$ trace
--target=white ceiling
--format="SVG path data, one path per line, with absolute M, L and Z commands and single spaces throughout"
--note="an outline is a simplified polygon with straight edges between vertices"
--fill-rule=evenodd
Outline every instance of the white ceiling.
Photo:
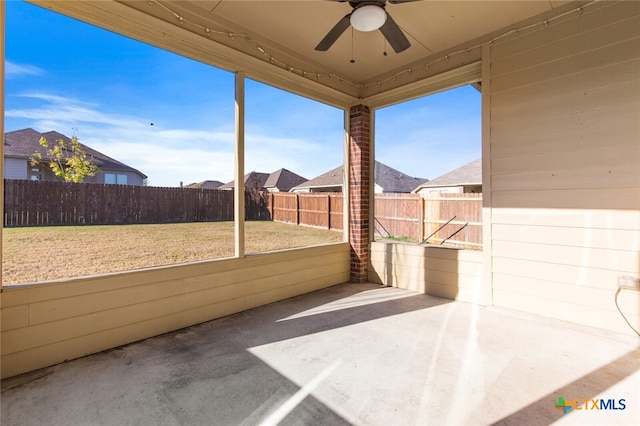
M 426 0 L 397 4 L 387 3 L 386 9 L 403 31 L 411 43 L 411 48 L 397 54 L 388 45 L 379 31 L 365 33 L 347 29 L 327 52 L 316 51 L 315 47 L 336 22 L 352 10 L 349 3 L 329 0 L 179 0 L 66 1 L 46 0 L 33 0 L 33 2 L 77 18 L 186 55 L 230 71 L 243 71 L 250 77 L 312 97 L 336 104 L 367 98 L 375 93 L 392 89 L 449 69 L 478 61 L 480 57 L 479 44 L 533 19 L 547 19 L 586 2 L 540 0 L 528 1 L 438 1 Z

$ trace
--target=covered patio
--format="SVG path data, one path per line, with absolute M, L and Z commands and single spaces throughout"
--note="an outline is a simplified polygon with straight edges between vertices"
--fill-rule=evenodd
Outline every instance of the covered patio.
M 316 50 L 317 43 L 360 2 L 304 1 L 64 1 L 34 0 L 35 4 L 231 72 L 235 74 L 236 144 L 235 256 L 230 258 L 2 288 L 2 424 L 42 423 L 74 424 L 103 423 L 218 424 L 345 424 L 464 424 L 633 423 L 638 417 L 640 355 L 635 331 L 640 323 L 640 1 L 387 2 L 385 6 L 411 44 L 398 54 L 386 48 L 379 32 L 344 32 L 327 51 Z M 375 109 L 471 83 L 482 91 L 483 251 L 454 250 L 374 241 L 372 224 Z M 244 82 L 247 77 L 344 110 L 344 242 L 276 252 L 245 255 L 243 190 L 244 162 Z M 578 410 L 566 415 L 555 407 L 561 396 L 567 401 L 595 399 L 627 403 L 624 410 Z
M 485 307 L 373 284 L 343 284 L 93 355 L 2 381 L 2 424 L 51 424 L 264 425 L 287 424 L 359 425 L 496 424 L 529 425 L 566 424 L 635 424 L 640 414 L 640 353 L 636 338 L 509 310 Z M 615 410 L 575 409 L 566 413 L 556 406 L 559 396 L 567 400 L 615 400 Z

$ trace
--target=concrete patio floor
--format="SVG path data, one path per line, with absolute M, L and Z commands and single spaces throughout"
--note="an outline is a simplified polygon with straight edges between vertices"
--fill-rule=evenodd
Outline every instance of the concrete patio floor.
M 1 425 L 310 425 L 464 425 L 505 424 L 521 425 L 572 424 L 637 424 L 640 417 L 640 339 L 510 311 L 472 305 L 372 284 L 345 284 L 252 310 L 2 381 Z M 555 406 L 559 399 L 612 399 L 616 408 L 626 409 L 572 410 L 566 414 Z

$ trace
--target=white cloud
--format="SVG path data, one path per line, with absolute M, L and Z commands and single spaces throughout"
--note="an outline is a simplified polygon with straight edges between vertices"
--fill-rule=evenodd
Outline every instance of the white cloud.
M 234 170 L 234 151 L 207 151 L 178 146 L 161 146 L 148 143 L 126 142 L 107 142 L 99 140 L 87 142 L 87 144 L 102 152 L 138 169 L 148 175 L 151 186 L 177 186 L 182 182 L 186 184 L 211 179 L 226 181 L 231 180 Z
M 78 100 L 59 96 L 40 93 L 27 93 L 18 96 L 43 102 L 36 107 L 25 109 L 16 109 L 6 110 L 5 115 L 8 117 L 31 119 L 36 123 L 55 123 L 64 128 L 76 128 L 83 123 L 89 123 L 121 127 L 134 127 L 143 125 L 140 119 L 105 113 L 98 111 L 99 105 Z
M 20 77 L 23 76 L 35 76 L 42 75 L 46 72 L 40 68 L 30 65 L 19 64 L 9 61 L 5 61 L 5 76 L 7 79 Z
M 6 110 L 6 116 L 30 120 L 30 126 L 40 131 L 54 130 L 67 135 L 76 134 L 81 142 L 148 175 L 150 184 L 154 186 L 178 186 L 181 181 L 185 184 L 210 179 L 226 182 L 232 180 L 234 175 L 234 132 L 227 129 L 164 128 L 144 118 L 112 113 L 101 105 L 44 93 L 28 93 L 21 96 L 38 102 L 35 107 Z M 296 137 L 276 137 L 259 133 L 249 133 L 245 136 L 246 150 L 245 171 L 271 172 L 283 167 L 309 178 L 335 167 L 342 162 L 342 148 L 331 154 L 319 142 Z M 341 147 L 341 140 L 336 145 Z

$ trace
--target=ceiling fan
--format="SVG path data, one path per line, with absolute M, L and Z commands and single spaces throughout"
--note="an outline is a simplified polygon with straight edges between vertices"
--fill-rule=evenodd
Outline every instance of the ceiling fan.
M 348 2 L 354 10 L 342 18 L 326 35 L 314 49 L 318 51 L 327 51 L 343 33 L 346 29 L 350 26 L 359 31 L 371 31 L 379 29 L 396 53 L 400 53 L 410 47 L 410 43 L 400 28 L 385 9 L 387 1 L 392 4 L 406 3 L 419 0 L 348 0 Z M 332 1 L 346 2 L 347 0 L 334 0 Z

